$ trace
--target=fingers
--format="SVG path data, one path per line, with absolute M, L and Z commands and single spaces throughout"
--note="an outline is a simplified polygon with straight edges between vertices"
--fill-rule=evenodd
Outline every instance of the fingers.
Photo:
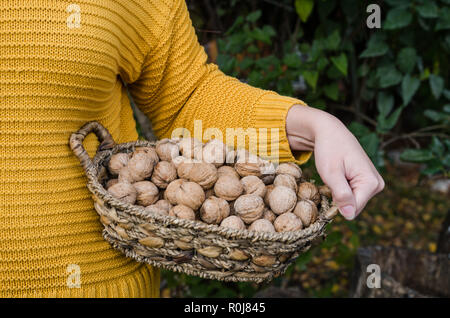
M 352 190 L 342 170 L 338 170 L 331 173 L 327 175 L 324 181 L 330 188 L 333 196 L 333 200 L 338 207 L 341 213 L 346 219 L 351 220 L 356 216 L 356 203 L 354 195 Z
M 369 172 L 364 175 L 365 177 L 363 180 L 358 182 L 358 183 L 354 188 L 353 192 L 355 196 L 356 208 L 356 215 L 358 215 L 364 208 L 369 200 L 375 195 L 384 189 L 384 181 L 376 170 L 373 172 Z

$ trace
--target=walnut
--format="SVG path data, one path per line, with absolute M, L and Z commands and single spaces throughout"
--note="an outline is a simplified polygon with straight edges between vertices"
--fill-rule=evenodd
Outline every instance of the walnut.
M 276 216 L 270 209 L 266 208 L 265 208 L 263 212 L 263 219 L 265 219 L 272 223 L 273 223 L 276 218 Z
M 327 197 L 327 198 L 332 199 L 332 193 L 330 188 L 326 185 L 321 185 L 323 186 L 319 186 L 318 191 L 319 189 L 319 194 L 320 194 Z
M 169 201 L 162 199 L 160 200 L 159 200 L 154 204 L 152 205 L 168 213 L 172 207 L 172 206 Z
M 292 175 L 295 179 L 297 183 L 300 179 L 302 175 L 302 171 L 300 167 L 296 164 L 292 162 L 288 162 L 290 163 L 283 163 L 279 165 L 278 166 L 276 169 L 276 173 L 277 175 L 281 174 L 285 174 Z
M 243 191 L 243 187 L 239 179 L 238 179 L 233 176 L 227 175 L 223 175 L 217 180 L 214 186 L 214 191 L 217 196 L 222 198 L 228 201 L 231 201 L 236 199 L 240 196 Z
M 171 161 L 175 158 L 179 156 L 179 147 L 177 142 L 173 140 L 165 138 L 166 139 L 159 140 L 156 144 L 156 151 L 160 159 L 164 161 Z
M 212 139 L 203 146 L 202 153 L 202 157 L 201 159 L 205 162 L 214 164 L 217 168 L 223 165 L 226 159 L 227 147 L 223 142 L 217 139 Z
M 183 162 L 187 161 L 188 159 L 182 156 L 178 156 L 171 160 L 172 163 L 175 167 L 177 169 L 179 165 Z
M 249 153 L 246 149 L 239 149 L 237 152 L 236 162 L 234 166 L 238 174 L 242 177 L 252 175 L 260 177 L 262 174 L 261 167 L 263 166 L 259 157 Z
M 194 138 L 182 138 L 178 143 L 180 150 L 181 153 L 184 157 L 192 159 L 193 158 L 197 158 L 202 151 L 203 146 L 202 142 Z
M 185 180 L 181 179 L 177 179 L 173 181 L 169 183 L 169 184 L 164 192 L 164 194 L 163 198 L 172 204 L 177 204 L 177 202 L 176 197 L 181 185 L 181 184 L 185 182 Z
M 132 176 L 128 165 L 120 170 L 118 177 L 118 182 L 121 183 L 131 183 L 135 182 L 135 181 Z
M 246 227 L 243 221 L 238 216 L 234 216 L 234 215 L 226 218 L 221 222 L 220 226 L 238 230 L 245 230 L 246 228 Z
M 159 162 L 158 162 L 154 169 L 151 179 L 152 182 L 160 188 L 161 188 L 165 189 L 168 185 L 171 182 L 177 178 L 177 173 L 175 167 L 171 162 L 167 161 L 161 161 Z
M 152 204 L 156 202 L 158 200 L 159 196 L 159 191 L 158 189 L 152 182 L 148 181 L 140 181 L 133 184 L 137 192 L 136 203 L 143 206 L 147 206 Z
M 169 215 L 172 216 L 183 219 L 192 220 L 192 221 L 195 220 L 195 212 L 190 207 L 183 205 L 180 204 L 175 206 L 169 211 Z
M 117 153 L 113 155 L 112 155 L 108 164 L 108 169 L 111 174 L 111 175 L 116 176 L 118 175 L 121 169 L 127 166 L 130 156 L 128 153 Z
M 197 183 L 205 189 L 211 188 L 217 180 L 218 176 L 216 167 L 212 164 L 203 162 L 199 163 L 184 162 L 179 165 L 177 170 L 179 177 Z
M 210 224 L 218 224 L 224 219 L 229 216 L 230 212 L 230 208 L 227 201 L 221 198 L 219 198 L 212 196 L 205 200 L 200 210 L 200 217 L 203 222 Z
M 263 212 L 264 208 L 264 204 L 263 200 L 260 196 L 252 194 L 249 194 L 240 196 L 235 202 L 234 205 L 235 213 L 245 222 L 243 223 L 249 224 L 262 217 Z
M 269 196 L 269 204 L 272 211 L 277 215 L 292 211 L 295 207 L 297 199 L 294 191 L 288 187 L 280 186 L 275 186 L 271 192 Z
M 269 200 L 269 196 L 271 192 L 275 186 L 272 184 L 268 185 L 266 185 L 266 192 L 264 197 L 264 201 L 265 205 L 270 206 Z
M 300 218 L 304 226 L 304 227 L 308 227 L 310 225 L 315 222 L 318 216 L 318 211 L 317 207 L 312 200 L 299 200 L 293 212 L 296 216 Z
M 263 183 L 261 179 L 255 176 L 246 176 L 240 180 L 244 188 L 244 193 L 247 194 L 255 194 L 264 197 L 266 192 L 266 187 L 264 183 Z
M 313 184 L 309 182 L 301 182 L 298 187 L 297 196 L 299 200 L 306 200 L 304 199 L 312 200 L 316 205 L 320 203 L 320 195 L 317 187 Z
M 272 223 L 266 219 L 259 219 L 255 221 L 249 226 L 248 230 L 252 231 L 265 232 L 275 232 L 275 229 Z
M 274 222 L 274 226 L 276 231 L 278 232 L 282 232 L 293 231 L 301 230 L 303 226 L 301 220 L 294 214 L 290 212 L 279 215 Z
M 176 203 L 189 207 L 194 210 L 198 210 L 202 204 L 205 200 L 205 194 L 201 186 L 194 182 L 183 181 L 176 192 Z M 166 191 L 167 192 L 168 188 Z
M 278 174 L 273 182 L 274 186 L 285 186 L 292 189 L 295 192 L 297 192 L 297 184 L 295 179 L 292 175 L 286 174 Z
M 220 177 L 223 175 L 230 175 L 235 177 L 238 179 L 240 179 L 240 177 L 238 173 L 237 173 L 235 169 L 229 166 L 221 166 L 221 167 L 217 169 L 218 177 Z
M 153 164 L 154 166 L 159 160 L 159 158 L 156 151 L 153 147 L 136 147 L 132 155 L 133 156 L 137 154 L 145 154 Z
M 134 204 L 136 200 L 137 194 L 135 187 L 129 183 L 123 183 L 119 182 L 109 188 L 108 191 L 111 195 L 118 199 L 130 204 Z
M 155 163 L 153 159 L 147 153 L 142 150 L 141 152 L 134 153 L 128 163 L 127 167 L 123 168 L 119 173 L 119 177 L 126 175 L 130 183 L 141 181 L 151 176 Z
M 106 188 L 107 189 L 108 189 L 113 185 L 119 182 L 119 180 L 117 179 L 111 179 L 107 181 L 105 186 Z

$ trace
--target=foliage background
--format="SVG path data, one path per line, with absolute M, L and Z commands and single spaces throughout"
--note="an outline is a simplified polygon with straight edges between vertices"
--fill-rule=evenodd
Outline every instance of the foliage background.
M 348 296 L 350 275 L 357 248 L 369 244 L 392 245 L 435 251 L 440 225 L 450 202 L 447 195 L 430 193 L 429 181 L 450 177 L 450 147 L 449 130 L 450 114 L 449 63 L 450 39 L 450 0 L 388 0 L 375 2 L 343 0 L 202 0 L 188 0 L 188 7 L 200 41 L 205 47 L 212 62 L 217 63 L 224 72 L 252 85 L 302 99 L 311 106 L 323 109 L 339 117 L 356 136 L 387 182 L 386 191 L 369 203 L 365 212 L 355 222 L 345 222 L 342 218 L 330 225 L 329 236 L 325 242 L 298 259 L 285 276 L 270 283 L 285 288 L 292 286 L 299 287 L 306 296 Z M 220 283 L 163 271 L 162 295 L 176 297 L 250 297 L 266 286 Z M 368 29 L 366 21 L 371 12 L 365 11 L 370 3 L 377 3 L 381 9 L 381 28 Z M 320 182 L 311 159 L 305 168 L 307 175 Z M 416 164 L 403 164 L 403 160 Z

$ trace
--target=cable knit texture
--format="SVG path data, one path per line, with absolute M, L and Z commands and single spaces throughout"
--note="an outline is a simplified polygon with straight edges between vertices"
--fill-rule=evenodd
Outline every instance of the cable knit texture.
M 69 135 L 87 121 L 97 120 L 107 127 L 118 144 L 138 139 L 126 85 L 140 108 L 151 120 L 158 138 L 169 137 L 175 128 L 184 127 L 192 131 L 194 120 L 202 120 L 202 128 L 216 127 L 224 131 L 228 127 L 280 129 L 280 159 L 304 163 L 311 153 L 302 153 L 295 157 L 290 151 L 285 132 L 285 118 L 289 107 L 302 101 L 249 86 L 223 74 L 216 65 L 206 63 L 206 54 L 198 43 L 184 0 L 70 0 L 1 0 L 0 5 L 0 297 L 154 297 L 159 295 L 159 270 L 124 257 L 111 248 L 101 235 L 102 227 L 95 212 L 82 168 L 68 146 Z M 71 263 L 80 266 L 80 288 L 70 288 L 67 282 L 72 278 Z M 86 138 L 85 147 L 92 156 L 99 144 L 92 134 Z M 67 22 L 75 22 L 79 7 L 80 24 L 71 28 Z

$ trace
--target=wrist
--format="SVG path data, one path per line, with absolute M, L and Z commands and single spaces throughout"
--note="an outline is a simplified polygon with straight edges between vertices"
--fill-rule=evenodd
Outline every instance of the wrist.
M 286 132 L 291 149 L 295 151 L 313 151 L 316 138 L 320 130 L 329 125 L 336 120 L 335 117 L 328 113 L 312 107 L 300 105 L 293 105 L 289 110 L 286 119 Z

